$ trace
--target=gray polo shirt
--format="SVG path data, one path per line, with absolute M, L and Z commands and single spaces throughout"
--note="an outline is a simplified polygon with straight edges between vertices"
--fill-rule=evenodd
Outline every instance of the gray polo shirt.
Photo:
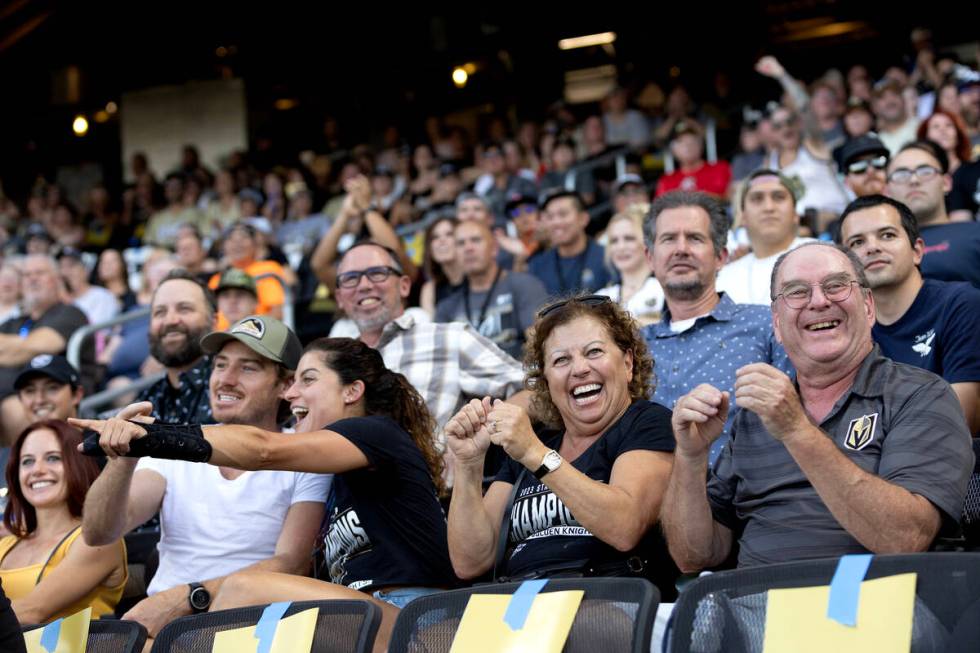
M 946 382 L 930 372 L 884 358 L 876 345 L 863 362 L 852 386 L 818 427 L 835 442 L 839 450 L 859 467 L 928 500 L 940 510 L 945 527 L 958 522 L 973 462 L 971 439 L 957 397 Z M 868 552 L 835 519 L 784 445 L 768 433 L 757 414 L 742 409 L 735 418 L 730 440 L 708 477 L 708 498 L 715 520 L 731 529 L 740 542 L 739 567 Z

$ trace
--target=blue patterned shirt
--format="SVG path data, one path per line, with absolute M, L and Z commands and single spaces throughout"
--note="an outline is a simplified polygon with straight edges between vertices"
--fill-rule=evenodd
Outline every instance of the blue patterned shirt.
M 719 301 L 708 315 L 697 318 L 693 326 L 680 333 L 672 332 L 669 307 L 665 308 L 662 321 L 644 328 L 643 333 L 655 363 L 656 387 L 653 400 L 672 409 L 678 399 L 703 382 L 734 395 L 735 372 L 742 366 L 758 362 L 768 363 L 792 376 L 795 372 L 782 347 L 776 340 L 773 333 L 770 309 L 766 306 L 734 303 L 726 293 L 720 293 Z M 736 409 L 732 405 L 721 437 L 712 444 L 708 460 L 713 464 L 727 442 Z

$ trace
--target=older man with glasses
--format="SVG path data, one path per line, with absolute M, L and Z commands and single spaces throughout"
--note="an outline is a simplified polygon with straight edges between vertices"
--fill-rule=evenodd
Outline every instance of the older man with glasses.
M 944 151 L 932 141 L 923 140 L 907 143 L 889 163 L 886 194 L 907 205 L 918 221 L 921 236 L 925 244 L 921 270 L 923 277 L 947 281 L 967 281 L 980 289 L 980 224 L 973 222 L 952 222 L 946 210 L 945 196 L 952 184 L 948 171 L 948 160 Z
M 739 540 L 738 566 L 750 566 L 859 553 L 901 553 L 925 551 L 942 531 L 956 529 L 973 463 L 970 436 L 953 390 L 934 373 L 886 359 L 871 339 L 876 306 L 862 265 L 854 254 L 834 244 L 807 243 L 781 256 L 772 273 L 772 324 L 798 374 L 795 381 L 764 362 L 747 365 L 737 370 L 734 395 L 704 383 L 675 404 L 672 421 L 677 447 L 662 519 L 672 555 L 683 572 L 717 566 L 730 556 L 735 538 Z M 740 405 L 727 446 L 710 472 L 707 465 L 709 444 L 720 436 L 732 399 Z

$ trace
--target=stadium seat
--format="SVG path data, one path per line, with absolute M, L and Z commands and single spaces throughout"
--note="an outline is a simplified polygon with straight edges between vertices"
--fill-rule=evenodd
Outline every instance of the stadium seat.
M 550 580 L 541 591 L 545 593 L 572 590 L 585 590 L 584 595 L 564 649 L 568 653 L 575 651 L 590 652 L 600 651 L 645 653 L 649 651 L 653 622 L 659 602 L 659 593 L 654 585 L 644 579 L 632 578 L 576 578 Z M 451 649 L 456 630 L 470 597 L 475 594 L 511 594 L 520 586 L 519 582 L 500 584 L 490 584 L 420 597 L 402 609 L 395 624 L 389 646 L 389 653 L 406 653 L 423 650 L 429 653 L 447 653 Z
M 312 608 L 319 609 L 313 644 L 310 653 L 359 653 L 371 651 L 381 618 L 381 609 L 367 601 L 345 600 L 293 602 L 284 617 Z M 256 625 L 266 606 L 251 606 L 237 609 L 205 613 L 180 618 L 163 627 L 153 644 L 152 653 L 187 653 L 201 651 L 211 651 L 216 632 Z
M 675 607 L 668 635 L 669 651 L 675 653 L 697 651 L 701 653 L 748 653 L 762 650 L 766 613 L 765 607 L 766 592 L 770 589 L 828 585 L 834 576 L 839 558 L 757 567 L 721 572 L 699 578 L 682 592 Z M 913 618 L 913 652 L 958 653 L 962 651 L 976 651 L 980 635 L 980 553 L 948 552 L 933 552 L 916 554 L 874 556 L 865 580 L 912 572 L 917 572 L 916 597 Z
M 139 653 L 142 649 L 147 637 L 147 631 L 142 625 L 134 621 L 123 621 L 111 619 L 91 620 L 86 647 L 86 653 Z M 34 625 L 23 628 L 25 633 L 38 628 L 43 628 L 43 625 Z
M 973 438 L 973 448 L 975 459 L 974 471 L 970 478 L 965 499 L 961 521 L 963 532 L 965 549 L 974 550 L 980 549 L 980 438 Z

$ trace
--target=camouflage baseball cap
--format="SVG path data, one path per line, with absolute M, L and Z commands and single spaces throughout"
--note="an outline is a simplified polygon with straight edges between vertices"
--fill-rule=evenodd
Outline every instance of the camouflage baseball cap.
M 257 290 L 256 283 L 253 277 L 242 270 L 234 267 L 230 267 L 221 274 L 218 285 L 215 290 L 215 294 L 218 295 L 224 290 L 229 289 L 239 289 L 247 291 L 257 298 Z
M 252 315 L 244 318 L 233 325 L 226 331 L 217 331 L 207 334 L 201 341 L 202 349 L 207 353 L 216 355 L 228 341 L 237 340 L 265 358 L 280 364 L 291 370 L 295 370 L 302 355 L 302 345 L 293 331 L 279 320 L 273 317 Z

